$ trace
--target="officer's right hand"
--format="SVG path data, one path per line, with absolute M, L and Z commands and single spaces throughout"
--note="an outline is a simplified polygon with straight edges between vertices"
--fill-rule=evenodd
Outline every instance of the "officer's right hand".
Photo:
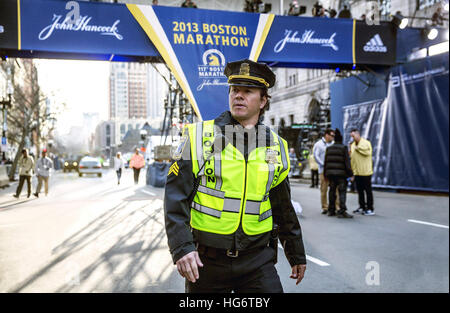
M 176 262 L 177 268 L 180 275 L 193 283 L 197 282 L 196 281 L 199 277 L 198 266 L 203 267 L 203 265 L 199 257 L 199 255 L 197 251 L 193 251 L 185 255 Z

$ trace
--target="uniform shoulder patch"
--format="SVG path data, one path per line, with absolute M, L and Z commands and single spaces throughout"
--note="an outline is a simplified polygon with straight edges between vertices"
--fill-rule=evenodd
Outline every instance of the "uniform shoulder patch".
M 178 164 L 177 163 L 176 161 L 175 163 L 173 163 L 169 169 L 168 175 L 166 176 L 168 176 L 172 173 L 176 176 L 178 176 L 179 168 Z

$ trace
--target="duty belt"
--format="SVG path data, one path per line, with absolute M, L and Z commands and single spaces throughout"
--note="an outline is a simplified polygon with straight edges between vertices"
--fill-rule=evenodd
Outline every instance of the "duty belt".
M 243 250 L 225 249 L 221 249 L 207 246 L 199 244 L 197 247 L 197 250 L 200 255 L 206 255 L 211 258 L 215 258 L 220 255 L 225 255 L 231 258 L 235 258 L 260 250 L 267 246 L 259 246 L 254 248 Z

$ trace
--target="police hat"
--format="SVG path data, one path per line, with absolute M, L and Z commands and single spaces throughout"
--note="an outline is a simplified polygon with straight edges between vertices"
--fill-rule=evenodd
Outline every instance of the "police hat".
M 228 82 L 230 86 L 242 86 L 246 87 L 269 88 L 273 87 L 275 83 L 276 77 L 270 68 L 264 63 L 259 63 L 246 59 L 238 61 L 230 62 L 225 66 L 224 73 L 228 78 Z

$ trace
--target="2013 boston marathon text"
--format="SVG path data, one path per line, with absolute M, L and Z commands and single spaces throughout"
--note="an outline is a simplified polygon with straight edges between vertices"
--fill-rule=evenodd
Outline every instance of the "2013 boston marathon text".
M 195 309 L 206 311 L 221 309 L 259 309 L 265 309 L 269 307 L 271 298 L 269 297 L 225 297 L 221 298 L 216 296 L 212 298 L 206 299 L 201 299 L 197 297 L 191 297 L 187 296 L 187 297 L 180 299 L 178 306 L 181 309 L 186 309 L 190 310 Z
M 173 21 L 173 44 L 180 44 L 214 45 L 247 47 L 250 39 L 247 35 L 247 28 L 243 26 L 216 24 L 189 22 Z

